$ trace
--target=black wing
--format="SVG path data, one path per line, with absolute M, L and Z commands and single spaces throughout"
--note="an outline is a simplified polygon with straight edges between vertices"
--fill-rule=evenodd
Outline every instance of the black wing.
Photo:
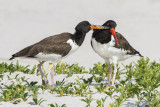
M 132 47 L 129 43 L 123 36 L 124 35 L 119 34 L 121 33 L 116 32 L 116 35 L 119 42 L 119 45 L 116 44 L 115 47 L 118 48 L 122 49 L 127 50 L 127 54 L 133 55 L 137 54 L 142 57 L 143 57 L 139 52 Z

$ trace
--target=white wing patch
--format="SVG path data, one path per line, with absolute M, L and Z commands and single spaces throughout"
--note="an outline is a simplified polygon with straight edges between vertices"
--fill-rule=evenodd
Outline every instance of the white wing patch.
M 67 54 L 67 56 L 71 54 L 76 51 L 79 47 L 72 39 L 69 39 L 66 43 L 70 44 L 71 48 L 70 52 Z

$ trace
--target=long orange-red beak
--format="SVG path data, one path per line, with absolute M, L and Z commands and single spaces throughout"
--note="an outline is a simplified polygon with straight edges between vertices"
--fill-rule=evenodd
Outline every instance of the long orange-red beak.
M 115 30 L 113 27 L 111 30 L 110 28 L 110 31 L 112 34 L 115 40 L 117 45 L 119 45 L 119 43 L 116 35 Z
M 103 26 L 99 25 L 91 25 L 90 28 L 93 29 L 107 29 L 108 27 Z

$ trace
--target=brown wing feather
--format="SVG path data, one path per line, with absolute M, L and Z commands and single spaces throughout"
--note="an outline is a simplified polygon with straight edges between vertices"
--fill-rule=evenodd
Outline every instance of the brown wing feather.
M 10 59 L 11 60 L 15 58 L 13 57 L 33 57 L 39 53 L 41 52 L 46 54 L 49 53 L 61 54 L 63 56 L 67 55 L 69 52 L 71 48 L 69 44 L 66 43 L 66 41 L 72 37 L 72 34 L 68 33 L 62 33 L 60 34 L 48 37 L 33 45 L 29 46 L 14 54 L 12 56 Z
M 18 57 L 27 56 L 29 51 L 31 50 L 34 45 L 30 45 L 32 46 L 29 46 L 14 54 L 12 56 L 9 60 L 11 60 L 15 58 L 16 57 Z
M 53 44 L 51 45 L 65 42 L 72 37 L 72 34 L 68 33 L 62 33 L 60 34 L 48 37 L 44 39 L 37 43 L 44 45 L 49 44 Z
M 129 43 L 123 36 L 124 35 L 119 34 L 121 33 L 116 32 L 117 39 L 120 41 L 119 44 L 120 45 L 115 45 L 116 49 L 117 48 L 123 49 L 128 51 L 127 54 L 133 55 L 137 54 L 142 57 L 143 57 L 139 52 L 132 47 Z
M 39 53 L 48 54 L 58 54 L 64 56 L 66 56 L 69 52 L 71 50 L 71 46 L 69 44 L 65 43 L 60 43 L 58 44 L 48 45 L 44 45 L 38 44 L 33 47 L 29 52 L 28 55 L 29 57 L 33 57 Z

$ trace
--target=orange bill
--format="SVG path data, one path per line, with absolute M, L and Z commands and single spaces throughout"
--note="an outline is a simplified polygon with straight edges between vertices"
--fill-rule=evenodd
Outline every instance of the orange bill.
M 113 27 L 111 30 L 110 28 L 110 31 L 112 34 L 115 40 L 117 45 L 119 45 L 119 43 L 116 35 L 115 30 Z
M 91 25 L 91 27 L 90 25 L 91 29 L 108 29 L 108 27 L 99 25 Z

